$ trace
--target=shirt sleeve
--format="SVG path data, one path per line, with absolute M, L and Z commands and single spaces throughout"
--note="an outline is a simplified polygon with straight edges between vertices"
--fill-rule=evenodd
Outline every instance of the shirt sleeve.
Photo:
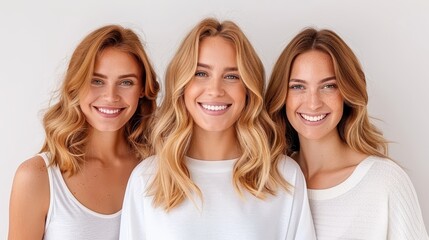
M 296 166 L 295 178 L 295 182 L 293 190 L 293 202 L 290 225 L 293 228 L 289 228 L 286 240 L 293 239 L 304 239 L 309 240 L 316 239 L 316 235 L 312 217 L 309 204 L 305 179 L 298 165 L 294 161 L 294 165 Z
M 408 176 L 400 167 L 395 164 L 392 170 L 392 182 L 390 186 L 388 207 L 389 211 L 388 223 L 388 239 L 392 240 L 401 239 L 401 240 L 410 239 L 428 240 L 429 239 L 423 220 L 416 192 L 412 183 Z
M 146 239 L 145 235 L 143 230 L 145 225 L 144 222 L 144 187 L 140 172 L 138 167 L 138 165 L 131 175 L 128 182 L 123 203 L 122 210 L 120 229 L 120 240 Z

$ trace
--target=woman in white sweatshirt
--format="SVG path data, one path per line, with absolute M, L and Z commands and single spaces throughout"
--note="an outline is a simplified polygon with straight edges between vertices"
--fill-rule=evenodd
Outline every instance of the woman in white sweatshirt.
M 279 127 L 281 138 L 272 140 L 273 145 L 282 148 L 284 152 L 291 155 L 300 166 L 307 180 L 309 199 L 318 239 L 428 239 L 414 187 L 405 172 L 387 156 L 387 143 L 380 132 L 370 123 L 367 111 L 368 100 L 365 77 L 357 58 L 343 40 L 334 31 L 307 28 L 294 37 L 281 54 L 273 70 L 266 95 L 267 111 Z
M 204 19 L 194 27 L 184 40 L 168 67 L 165 82 L 165 97 L 156 116 L 152 139 L 156 155 L 145 160 L 135 168 L 130 178 L 125 196 L 121 222 L 120 239 L 223 239 L 244 240 L 316 239 L 309 208 L 304 178 L 298 166 L 292 159 L 278 152 L 272 152 L 268 140 L 268 135 L 275 134 L 274 125 L 265 111 L 263 102 L 264 76 L 263 65 L 250 43 L 237 25 L 229 21 L 222 22 L 212 19 Z

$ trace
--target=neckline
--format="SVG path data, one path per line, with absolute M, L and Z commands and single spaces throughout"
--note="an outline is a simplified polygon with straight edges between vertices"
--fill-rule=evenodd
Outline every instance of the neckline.
M 369 155 L 368 157 L 361 161 L 356 167 L 353 171 L 351 175 L 345 180 L 337 185 L 330 188 L 324 189 L 308 189 L 308 196 L 310 200 L 325 200 L 332 199 L 344 194 L 357 185 L 363 178 L 374 163 L 374 159 Z
M 210 173 L 217 173 L 228 172 L 232 171 L 234 165 L 238 159 L 238 158 L 234 159 L 220 160 L 205 160 L 197 159 L 186 156 L 185 157 L 185 161 L 187 166 L 190 170 L 206 172 Z
M 97 217 L 104 218 L 114 218 L 120 215 L 122 210 L 122 209 L 114 213 L 110 214 L 105 214 L 97 212 L 87 207 L 78 200 L 72 193 L 68 187 L 60 170 L 58 166 L 54 164 L 49 167 L 53 167 L 53 172 L 58 178 L 60 182 L 61 187 L 64 191 L 68 198 L 70 199 L 83 210 L 88 213 Z M 46 158 L 47 157 L 49 155 L 45 154 Z

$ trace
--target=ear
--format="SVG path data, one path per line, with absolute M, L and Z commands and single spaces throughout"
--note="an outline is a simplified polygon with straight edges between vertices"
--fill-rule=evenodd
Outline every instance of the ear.
M 143 98 L 144 96 L 144 90 L 142 89 L 140 93 L 139 98 Z

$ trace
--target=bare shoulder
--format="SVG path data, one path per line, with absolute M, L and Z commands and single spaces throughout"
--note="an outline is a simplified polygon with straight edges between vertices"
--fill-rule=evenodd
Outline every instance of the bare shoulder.
M 50 198 L 49 185 L 49 179 L 46 165 L 42 157 L 38 156 L 35 156 L 23 162 L 18 168 L 14 178 L 10 200 L 9 213 L 9 239 L 41 239 L 44 231 L 45 220 L 49 207 Z M 26 228 L 26 232 L 22 230 Z
M 46 207 L 49 201 L 49 179 L 46 165 L 42 157 L 36 156 L 25 161 L 20 165 L 16 171 L 15 176 L 13 181 L 11 201 L 20 202 L 22 203 L 27 201 L 31 201 L 32 205 L 37 204 L 43 204 L 38 207 L 41 207 L 46 203 Z
M 9 239 L 40 239 L 43 237 L 45 222 L 49 207 L 49 200 L 50 196 L 49 187 L 49 179 L 46 164 L 42 157 L 38 156 L 35 156 L 23 162 L 16 171 L 13 181 L 12 190 L 10 198 L 9 211 Z M 21 229 L 27 229 L 24 231 Z
M 32 187 L 36 187 L 41 188 L 49 186 L 48 174 L 47 173 L 47 167 L 44 160 L 41 156 L 35 156 L 25 161 L 20 165 L 16 171 L 14 181 L 14 185 L 23 183 Z
M 49 203 L 49 179 L 46 165 L 42 157 L 36 156 L 25 161 L 17 168 L 13 182 L 12 188 L 11 199 L 11 206 L 14 206 L 15 203 L 19 205 L 28 203 L 33 206 L 37 204 L 39 208 L 44 207 L 48 207 Z

